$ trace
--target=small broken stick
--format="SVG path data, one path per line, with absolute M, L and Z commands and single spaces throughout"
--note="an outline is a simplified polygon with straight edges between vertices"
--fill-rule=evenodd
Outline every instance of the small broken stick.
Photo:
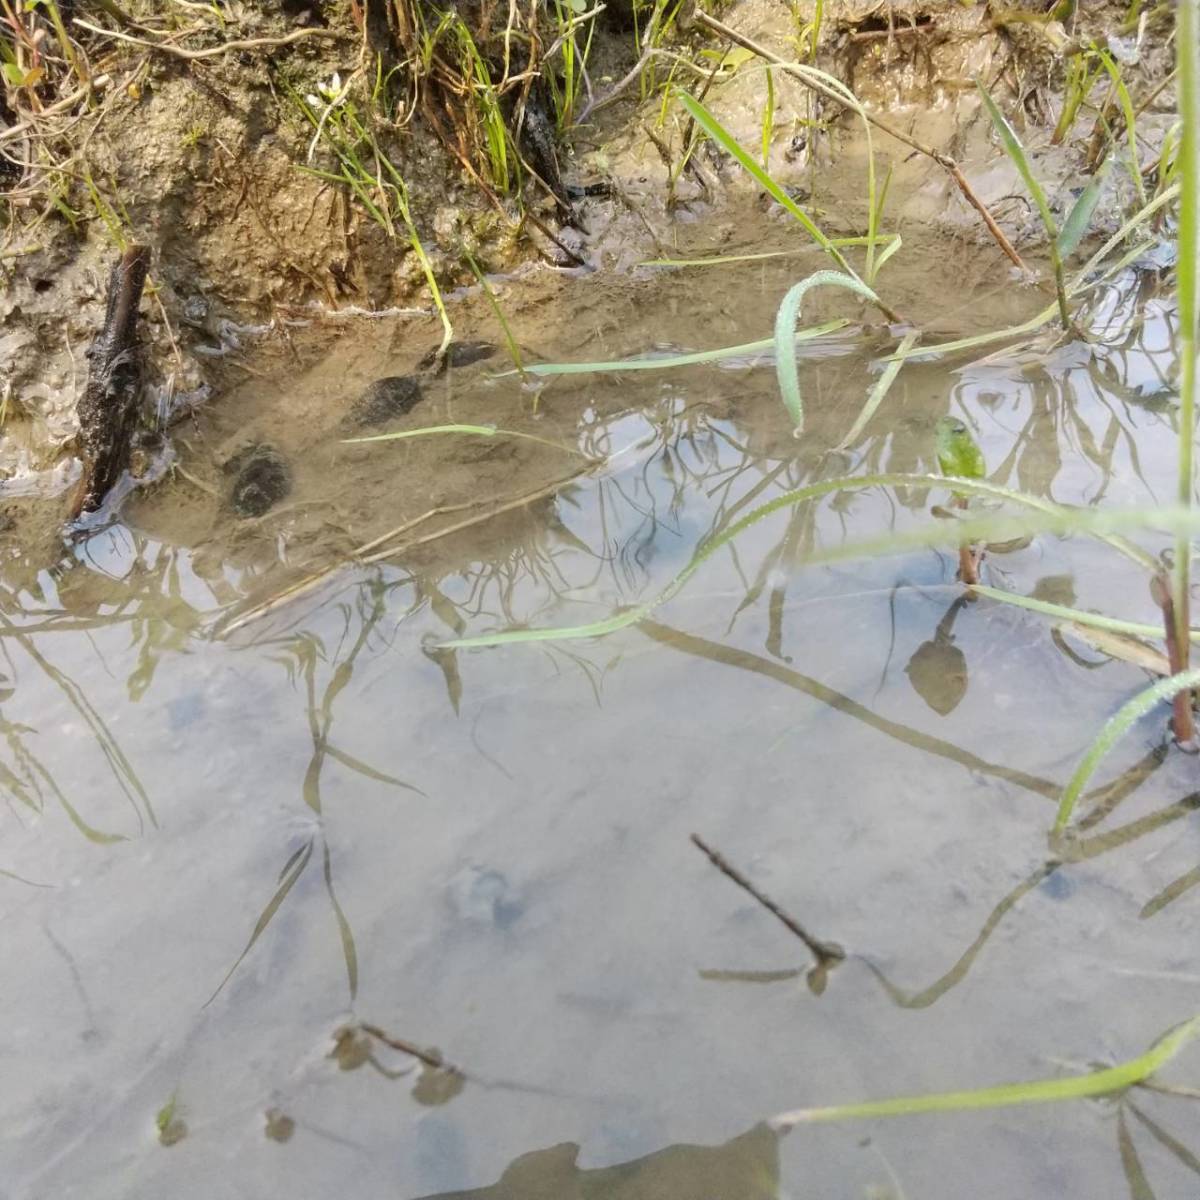
M 83 471 L 72 516 L 96 510 L 127 465 L 131 440 L 135 429 L 140 385 L 140 369 L 136 357 L 134 337 L 139 304 L 149 267 L 149 251 L 145 246 L 131 245 L 113 266 L 109 278 L 105 319 L 101 330 L 89 348 L 89 372 L 85 392 L 78 405 Z
M 690 839 L 709 859 L 713 865 L 770 912 L 804 943 L 816 961 L 806 978 L 809 988 L 814 994 L 819 995 L 824 991 L 829 971 L 845 959 L 845 951 L 838 944 L 818 939 L 805 930 L 796 919 L 786 912 L 762 892 L 734 867 L 717 851 L 712 848 L 698 835 L 693 833 Z

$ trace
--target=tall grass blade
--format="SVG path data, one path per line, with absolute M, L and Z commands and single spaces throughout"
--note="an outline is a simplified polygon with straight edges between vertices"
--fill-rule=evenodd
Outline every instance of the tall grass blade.
M 1176 33 L 1179 113 L 1183 128 L 1179 154 L 1181 197 L 1176 284 L 1179 312 L 1180 404 L 1177 434 L 1177 500 L 1183 508 L 1191 507 L 1194 488 L 1193 454 L 1196 431 L 1197 365 L 1200 348 L 1200 151 L 1200 0 L 1179 0 Z M 1191 539 L 1185 533 L 1176 539 L 1172 586 L 1176 641 L 1181 653 L 1180 667 L 1188 667 L 1190 645 L 1187 636 L 1189 621 Z M 1176 729 L 1177 736 L 1189 741 L 1193 731 Z
M 1071 329 L 1071 320 L 1067 306 L 1061 258 L 1058 248 L 1059 232 L 1045 193 L 1035 175 L 1020 139 L 981 81 L 976 78 L 976 84 L 1006 152 L 1016 167 L 1039 213 L 1047 235 L 1058 299 L 1061 322 L 1065 331 Z
M 1089 229 L 1104 184 L 1106 180 L 1111 160 L 1106 160 L 1093 176 L 1070 210 L 1058 236 L 1058 253 L 1065 258 L 1074 252 Z
M 783 402 L 793 422 L 795 437 L 803 432 L 804 419 L 796 356 L 796 326 L 802 301 L 807 292 L 816 287 L 833 286 L 845 288 L 876 304 L 880 302 L 873 291 L 856 276 L 832 271 L 819 271 L 789 289 L 779 306 L 775 327 L 776 372 Z
M 676 96 L 692 118 L 709 137 L 734 158 L 777 203 L 793 216 L 844 272 L 855 275 L 847 261 L 831 240 L 772 177 L 761 167 L 701 103 L 686 92 L 678 91 Z
M 1086 1075 L 997 1086 L 974 1090 L 894 1098 L 875 1102 L 796 1110 L 773 1117 L 768 1124 L 778 1132 L 785 1132 L 800 1124 L 851 1119 L 873 1118 L 934 1112 L 957 1112 L 1080 1099 L 1124 1091 L 1148 1078 L 1174 1058 L 1200 1031 L 1200 1014 L 1166 1032 L 1144 1055 L 1115 1066 Z
M 1063 791 L 1054 825 L 1054 833 L 1060 833 L 1066 828 L 1080 795 L 1101 761 L 1132 726 L 1162 701 L 1171 699 L 1180 691 L 1200 685 L 1200 669 L 1190 669 L 1154 683 L 1125 704 L 1105 724 L 1084 755 Z

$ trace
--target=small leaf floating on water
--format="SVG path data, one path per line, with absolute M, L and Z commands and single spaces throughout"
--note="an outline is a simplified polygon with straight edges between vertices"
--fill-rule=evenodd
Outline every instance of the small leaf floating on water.
M 957 418 L 946 416 L 939 419 L 936 428 L 937 455 L 939 467 L 944 475 L 967 479 L 982 479 L 986 473 L 985 461 L 981 450 L 964 423 Z
M 277 1108 L 267 1109 L 264 1115 L 265 1123 L 264 1133 L 267 1138 L 280 1143 L 285 1143 L 289 1141 L 295 1132 L 295 1120 Z
M 370 1060 L 373 1050 L 373 1039 L 359 1027 L 345 1025 L 334 1033 L 334 1046 L 329 1056 L 337 1062 L 339 1069 L 346 1071 L 357 1070 Z
M 180 1108 L 177 1098 L 177 1094 L 173 1093 L 156 1115 L 155 1122 L 160 1144 L 168 1148 L 183 1140 L 187 1135 L 188 1129 L 180 1114 Z
M 456 1097 L 463 1089 L 466 1081 L 464 1075 L 454 1067 L 434 1067 L 424 1063 L 421 1073 L 413 1087 L 411 1094 L 414 1100 L 425 1106 L 436 1106 L 444 1104 Z

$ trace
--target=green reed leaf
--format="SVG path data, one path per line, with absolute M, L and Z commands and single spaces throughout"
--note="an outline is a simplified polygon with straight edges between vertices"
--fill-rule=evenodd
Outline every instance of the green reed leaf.
M 956 1112 L 1081 1099 L 1124 1091 L 1148 1078 L 1174 1058 L 1200 1031 L 1200 1014 L 1167 1031 L 1145 1054 L 1116 1066 L 1081 1076 L 996 1086 L 972 1090 L 892 1098 L 873 1102 L 794 1110 L 772 1118 L 769 1123 L 776 1132 L 785 1132 L 801 1124 L 852 1119 L 876 1118 L 934 1112 Z
M 794 432 L 797 436 L 802 432 L 804 419 L 796 356 L 796 326 L 802 301 L 807 292 L 816 287 L 833 286 L 845 288 L 876 304 L 880 302 L 873 291 L 856 276 L 833 271 L 819 271 L 793 286 L 785 295 L 778 309 L 775 326 L 775 343 L 776 371 L 783 402 L 793 422 Z
M 1125 704 L 1105 724 L 1084 755 L 1063 791 L 1054 825 L 1055 834 L 1062 832 L 1067 825 L 1080 795 L 1101 761 L 1136 722 L 1162 702 L 1171 699 L 1180 692 L 1200 685 L 1200 668 L 1194 668 L 1155 682 Z
M 659 370 L 691 365 L 702 365 L 734 358 L 752 356 L 772 350 L 777 343 L 774 337 L 748 343 L 677 355 L 665 355 L 596 362 L 536 364 L 525 368 L 525 375 L 550 376 L 642 370 Z M 851 323 L 845 319 L 839 319 L 796 332 L 795 341 L 801 343 L 845 328 Z M 495 376 L 499 378 L 510 376 L 517 372 L 505 372 Z

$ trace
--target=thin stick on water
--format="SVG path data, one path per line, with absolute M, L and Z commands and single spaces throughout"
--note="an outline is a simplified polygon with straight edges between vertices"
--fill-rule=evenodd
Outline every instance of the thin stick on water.
M 817 967 L 827 969 L 845 959 L 845 952 L 840 945 L 814 937 L 793 917 L 756 887 L 721 854 L 710 846 L 698 835 L 693 833 L 690 839 L 708 858 L 717 869 L 750 895 L 781 922 L 802 941 L 817 961 Z

